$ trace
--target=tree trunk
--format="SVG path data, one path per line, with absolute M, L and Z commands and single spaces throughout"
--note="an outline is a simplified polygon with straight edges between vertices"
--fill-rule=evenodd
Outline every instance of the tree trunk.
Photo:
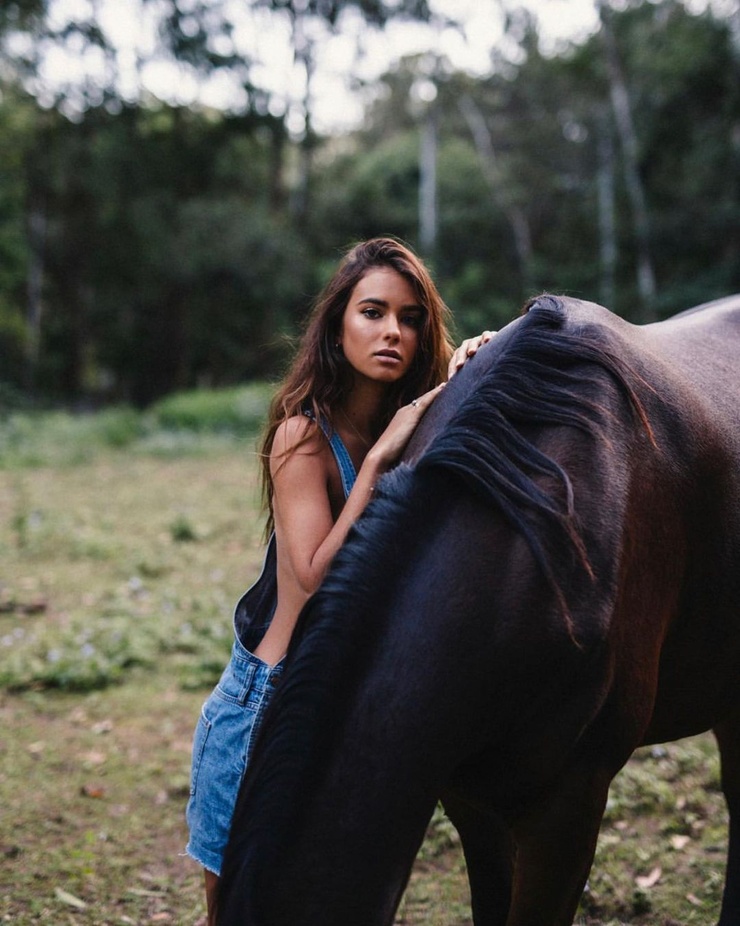
M 613 141 L 607 118 L 600 117 L 597 121 L 597 152 L 598 162 L 597 183 L 600 255 L 600 300 L 603 305 L 613 310 L 615 306 L 616 287 L 615 282 L 615 274 L 617 259 L 617 245 L 615 211 L 615 181 Z
M 513 203 L 507 203 L 502 194 L 502 184 L 492 137 L 484 116 L 471 97 L 464 95 L 460 99 L 458 104 L 471 133 L 485 179 L 489 187 L 494 207 L 503 211 L 511 227 L 520 271 L 522 295 L 526 298 L 533 294 L 534 288 L 533 259 L 530 229 L 525 210 Z
M 304 133 L 298 149 L 297 181 L 291 197 L 291 210 L 299 228 L 304 227 L 309 208 L 310 191 L 309 190 L 313 159 L 313 150 L 315 142 L 312 120 L 312 86 L 315 70 L 314 51 L 311 38 L 306 34 L 303 13 L 291 11 L 293 44 L 295 58 L 303 67 L 305 75 L 305 83 L 302 104 L 304 120 Z
M 623 155 L 625 182 L 632 209 L 633 225 L 637 255 L 637 286 L 642 308 L 641 321 L 648 322 L 656 319 L 654 303 L 656 292 L 656 285 L 650 250 L 649 220 L 645 195 L 639 172 L 638 146 L 627 89 L 623 74 L 613 31 L 611 27 L 610 12 L 604 0 L 598 0 L 598 7 L 604 40 L 611 101 Z
M 270 149 L 270 187 L 269 198 L 270 208 L 274 215 L 282 211 L 284 204 L 284 169 L 286 133 L 285 125 L 282 119 L 270 117 L 271 144 Z
M 438 228 L 437 189 L 437 151 L 438 147 L 437 114 L 434 106 L 429 106 L 423 120 L 421 129 L 420 152 L 419 213 L 419 239 L 422 252 L 428 257 L 432 257 L 436 251 Z
M 42 311 L 42 293 L 44 270 L 44 252 L 46 233 L 46 209 L 39 199 L 31 202 L 29 220 L 29 255 L 27 277 L 27 324 L 25 383 L 25 389 L 31 395 L 35 390 L 40 350 Z

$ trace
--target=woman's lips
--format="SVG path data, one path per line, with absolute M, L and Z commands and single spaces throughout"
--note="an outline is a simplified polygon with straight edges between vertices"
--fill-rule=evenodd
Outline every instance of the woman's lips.
M 402 360 L 401 354 L 399 352 L 392 350 L 383 350 L 375 353 L 375 357 L 384 362 L 397 363 Z

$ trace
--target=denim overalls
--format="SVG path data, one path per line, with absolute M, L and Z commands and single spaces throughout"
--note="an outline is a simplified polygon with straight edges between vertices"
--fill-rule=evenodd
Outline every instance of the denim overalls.
M 268 544 L 260 577 L 239 600 L 234 613 L 235 638 L 231 658 L 216 687 L 203 706 L 193 740 L 190 796 L 185 812 L 191 836 L 185 851 L 209 871 L 219 874 L 238 792 L 261 721 L 273 690 L 283 671 L 283 661 L 271 667 L 252 654 L 269 626 L 275 610 L 277 597 L 276 545 L 274 532 Z M 323 420 L 321 426 L 329 441 L 339 468 L 345 499 L 349 494 L 356 477 L 355 469 L 347 450 L 336 432 L 332 432 Z

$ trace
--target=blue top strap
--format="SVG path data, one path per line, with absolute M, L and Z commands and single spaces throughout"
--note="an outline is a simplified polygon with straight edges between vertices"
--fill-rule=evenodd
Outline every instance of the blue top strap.
M 349 454 L 337 431 L 332 428 L 327 420 L 322 416 L 320 426 L 329 442 L 338 466 L 346 499 L 347 498 L 356 480 L 356 470 Z M 304 414 L 308 417 L 313 419 L 313 414 L 311 410 L 305 410 Z

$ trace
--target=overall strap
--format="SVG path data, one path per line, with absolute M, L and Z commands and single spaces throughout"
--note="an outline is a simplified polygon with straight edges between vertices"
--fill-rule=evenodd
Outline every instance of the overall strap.
M 327 420 L 322 416 L 319 424 L 330 445 L 338 465 L 345 497 L 347 498 L 356 480 L 356 473 L 354 465 L 348 452 L 338 433 L 332 428 Z M 305 410 L 304 414 L 310 418 L 314 417 L 310 410 Z

